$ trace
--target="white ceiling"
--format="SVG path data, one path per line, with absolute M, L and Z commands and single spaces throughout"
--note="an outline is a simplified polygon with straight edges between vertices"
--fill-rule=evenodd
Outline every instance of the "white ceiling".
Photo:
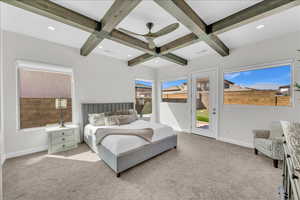
M 19 33 L 73 47 L 80 49 L 90 34 L 81 30 L 41 16 L 7 5 L 3 3 L 3 7 L 4 29 L 10 31 Z M 219 35 L 220 39 L 231 49 L 240 47 L 250 43 L 253 43 L 268 39 L 291 32 L 300 31 L 300 6 L 288 10 Z M 173 23 L 177 22 L 177 20 L 157 5 L 151 0 L 145 0 L 137 6 L 118 26 L 138 33 L 146 33 L 147 29 L 145 25 L 148 22 L 154 22 L 153 32 Z M 234 0 L 229 1 L 225 0 L 221 1 L 203 0 L 204 1 L 187 0 L 189 4 L 208 25 L 234 13 L 261 1 L 255 0 L 238 1 Z M 97 20 L 101 19 L 112 4 L 112 0 L 67 0 L 51 0 L 57 3 Z M 99 45 L 103 48 L 96 48 L 93 52 L 120 59 L 124 61 L 142 54 L 143 52 L 120 44 L 109 40 L 105 40 Z M 199 57 L 216 53 L 202 41 L 198 43 L 173 52 L 174 53 L 190 60 Z M 159 46 L 191 32 L 182 25 L 175 31 L 154 41 Z M 155 67 L 170 65 L 170 62 L 158 58 L 147 62 L 144 65 Z M 261 24 L 265 24 L 265 28 L 258 30 L 254 27 Z M 49 31 L 48 26 L 54 26 L 56 31 Z

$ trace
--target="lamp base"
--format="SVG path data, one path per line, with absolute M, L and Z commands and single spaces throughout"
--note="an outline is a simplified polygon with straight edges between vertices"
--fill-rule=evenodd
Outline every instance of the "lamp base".
M 63 123 L 61 124 L 60 122 L 59 127 L 61 128 L 65 128 L 66 127 Z

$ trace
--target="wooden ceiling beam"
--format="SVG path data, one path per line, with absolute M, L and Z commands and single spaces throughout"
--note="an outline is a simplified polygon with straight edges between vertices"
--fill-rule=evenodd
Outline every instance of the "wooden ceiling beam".
M 95 33 L 95 31 L 101 31 L 102 26 L 100 22 L 97 21 L 54 3 L 48 0 L 40 0 L 36 1 L 30 0 L 1 0 L 1 1 L 9 4 L 32 12 L 80 29 L 90 33 Z M 261 2 L 232 15 L 214 23 L 206 27 L 207 34 L 210 36 L 214 34 L 219 34 L 225 32 L 262 18 L 268 16 L 272 15 L 286 9 L 296 6 L 300 4 L 300 0 L 266 0 Z M 107 34 L 106 38 L 120 43 L 127 46 L 140 50 L 151 55 L 149 56 L 144 54 L 143 56 L 148 59 L 167 54 L 175 50 L 188 46 L 197 42 L 202 41 L 202 38 L 197 36 L 195 33 L 188 34 L 169 43 L 160 47 L 158 53 L 154 50 L 149 48 L 147 43 L 141 40 L 114 29 L 109 33 Z M 174 54 L 166 56 L 171 59 Z M 175 0 L 165 0 L 167 1 L 178 2 Z M 97 40 L 96 34 L 94 39 Z
M 129 47 L 131 47 L 152 55 L 156 55 L 157 54 L 155 50 L 156 49 L 151 49 L 149 48 L 149 44 L 139 39 L 122 32 L 116 29 L 115 29 L 106 37 L 109 39 L 116 42 L 120 43 Z
M 146 53 L 144 54 L 143 54 L 139 56 L 128 61 L 128 66 L 132 66 L 131 67 L 136 65 L 141 64 L 150 60 L 156 57 L 157 57 L 157 56 Z
M 140 0 L 115 0 L 113 4 L 103 17 L 101 21 L 101 26 L 98 26 L 96 30 L 94 30 L 94 31 L 82 47 L 80 52 L 82 56 L 86 56 L 92 52 L 98 45 L 99 43 L 105 39 L 122 20 L 142 1 Z
M 207 26 L 208 34 L 212 34 L 217 35 L 236 28 L 240 27 L 256 20 L 262 19 L 262 18 L 273 15 L 284 10 L 291 8 L 300 4 L 300 0 L 266 0 L 261 2 L 243 10 L 236 13 Z M 203 40 L 194 36 L 197 36 L 192 34 L 188 34 L 171 42 L 161 47 L 161 54 L 168 53 L 178 49 L 183 48 L 192 44 L 193 44 Z
M 160 54 L 167 54 L 174 51 L 188 46 L 196 43 L 200 41 L 202 41 L 193 33 L 189 33 L 191 34 L 188 34 L 175 40 L 168 43 L 160 47 Z
M 190 30 L 200 39 L 207 43 L 208 45 L 222 56 L 228 56 L 229 54 L 229 50 L 223 42 L 216 36 L 207 34 L 207 26 L 203 21 L 191 7 L 183 0 L 154 0 L 154 1 L 172 15 L 180 22 L 184 25 Z
M 170 53 L 163 55 L 153 55 L 146 53 L 139 56 L 128 61 L 128 66 L 133 66 L 141 64 L 150 60 L 154 58 L 159 57 L 161 58 L 177 64 L 184 66 L 188 64 L 188 61 L 185 59 L 181 57 L 174 54 Z
M 61 6 L 48 0 L 1 0 L 1 1 L 19 8 L 38 14 L 52 19 L 60 22 L 80 29 L 91 33 L 95 31 L 99 25 L 97 21 L 85 16 L 78 13 L 67 8 Z
M 171 53 L 169 53 L 167 54 L 158 56 L 161 58 L 177 64 L 179 65 L 186 66 L 188 63 L 189 62 L 185 59 L 181 57 Z
M 231 30 L 237 28 L 265 17 L 270 16 L 287 9 L 300 5 L 300 1 L 298 0 L 265 0 L 261 2 L 260 2 L 229 16 L 214 23 L 208 26 L 208 33 L 211 34 L 220 34 Z
M 31 12 L 60 22 L 80 29 L 89 33 L 93 33 L 97 30 L 101 30 L 101 23 L 94 20 L 81 14 L 59 5 L 55 3 L 48 0 L 0 0 L 6 3 L 14 6 Z M 141 40 L 119 31 L 115 28 L 108 36 L 107 34 L 107 39 L 113 40 L 129 47 L 135 48 L 144 52 L 154 55 L 156 54 L 155 50 L 149 48 L 147 43 Z

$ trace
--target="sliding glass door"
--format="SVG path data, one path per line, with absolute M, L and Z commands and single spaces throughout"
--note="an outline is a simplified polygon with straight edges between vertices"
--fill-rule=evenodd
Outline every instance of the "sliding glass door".
M 196 134 L 216 138 L 217 112 L 217 101 L 216 97 L 217 93 L 217 80 L 216 71 L 210 71 L 208 72 L 198 73 L 192 75 L 192 132 Z

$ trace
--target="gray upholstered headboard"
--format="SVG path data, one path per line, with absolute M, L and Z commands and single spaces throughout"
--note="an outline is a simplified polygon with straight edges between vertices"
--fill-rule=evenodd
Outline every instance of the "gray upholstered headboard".
M 134 103 L 130 102 L 126 102 L 128 103 L 83 103 L 81 104 L 82 118 L 82 123 L 83 127 L 89 123 L 88 120 L 88 114 L 97 113 L 108 112 L 112 112 L 116 111 L 133 109 L 134 107 Z

